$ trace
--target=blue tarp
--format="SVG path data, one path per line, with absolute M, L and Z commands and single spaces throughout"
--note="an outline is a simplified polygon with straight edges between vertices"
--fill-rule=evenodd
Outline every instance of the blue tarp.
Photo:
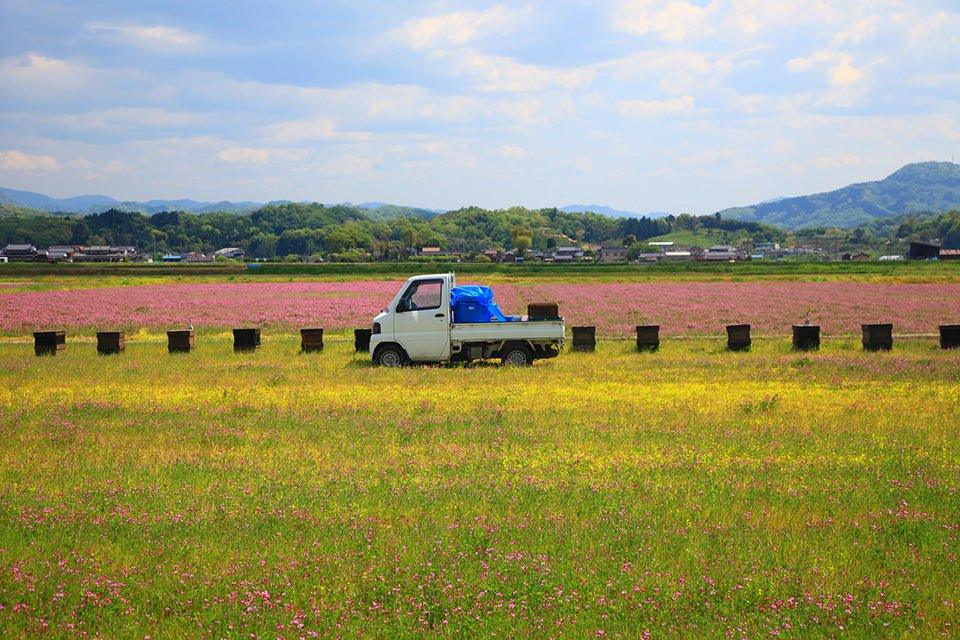
M 495 302 L 492 290 L 488 287 L 479 285 L 469 285 L 465 286 L 455 287 L 451 290 L 451 306 L 454 323 L 499 322 L 507 322 L 516 320 L 517 318 L 504 315 Z

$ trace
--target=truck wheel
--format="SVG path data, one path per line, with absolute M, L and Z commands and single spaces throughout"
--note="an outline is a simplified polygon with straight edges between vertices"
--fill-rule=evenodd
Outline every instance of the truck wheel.
M 377 348 L 373 358 L 374 364 L 386 367 L 400 367 L 406 365 L 406 355 L 401 347 L 393 345 L 385 345 Z
M 534 354 L 530 347 L 525 344 L 517 344 L 509 345 L 501 351 L 501 362 L 504 365 L 517 366 L 532 366 L 534 359 Z

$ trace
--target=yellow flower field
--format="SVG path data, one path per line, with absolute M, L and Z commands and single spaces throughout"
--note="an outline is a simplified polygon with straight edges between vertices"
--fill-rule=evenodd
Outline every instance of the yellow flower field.
M 266 333 L 260 350 L 234 355 L 227 333 L 199 333 L 194 353 L 169 356 L 159 335 L 138 333 L 121 356 L 97 356 L 92 339 L 69 339 L 65 353 L 36 359 L 28 342 L 8 339 L 0 345 L 0 636 L 182 638 L 437 637 L 796 638 L 957 637 L 960 626 L 960 353 L 940 351 L 932 339 L 898 340 L 892 353 L 866 354 L 855 340 L 826 341 L 818 354 L 794 354 L 785 339 L 758 339 L 750 353 L 726 353 L 720 339 L 666 340 L 658 354 L 636 354 L 628 341 L 602 341 L 597 354 L 567 353 L 528 369 L 481 365 L 378 370 L 354 353 L 345 333 L 328 336 L 324 353 L 300 355 L 298 336 Z

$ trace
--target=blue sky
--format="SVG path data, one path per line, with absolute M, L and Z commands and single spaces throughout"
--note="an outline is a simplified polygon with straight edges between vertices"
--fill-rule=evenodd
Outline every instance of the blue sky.
M 654 0 L 509 2 L 197 2 L 0 0 L 0 185 L 64 196 L 98 192 L 124 199 L 167 198 L 346 201 L 376 200 L 449 209 L 470 203 L 490 207 L 601 203 L 628 210 L 704 213 L 774 197 L 816 192 L 886 175 L 909 161 L 948 160 L 960 151 L 960 7 L 955 0 Z

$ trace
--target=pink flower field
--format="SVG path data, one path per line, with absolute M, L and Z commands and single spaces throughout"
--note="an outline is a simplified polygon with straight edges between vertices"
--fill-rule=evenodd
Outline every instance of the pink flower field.
M 960 323 L 960 284 L 825 282 L 656 282 L 652 283 L 502 284 L 493 286 L 500 307 L 508 314 L 524 314 L 527 302 L 557 301 L 569 325 L 596 325 L 602 335 L 630 335 L 637 324 L 660 324 L 665 335 L 718 334 L 729 323 L 751 322 L 757 334 L 782 334 L 807 314 L 829 334 L 857 334 L 861 322 L 894 322 L 897 333 L 932 333 L 943 323 Z M 400 285 L 400 281 L 172 284 L 0 293 L 0 330 L 12 333 L 46 327 L 85 328 L 134 328 L 163 329 L 192 323 L 198 327 L 273 326 L 293 328 L 312 326 L 336 329 L 364 326 L 387 304 Z

